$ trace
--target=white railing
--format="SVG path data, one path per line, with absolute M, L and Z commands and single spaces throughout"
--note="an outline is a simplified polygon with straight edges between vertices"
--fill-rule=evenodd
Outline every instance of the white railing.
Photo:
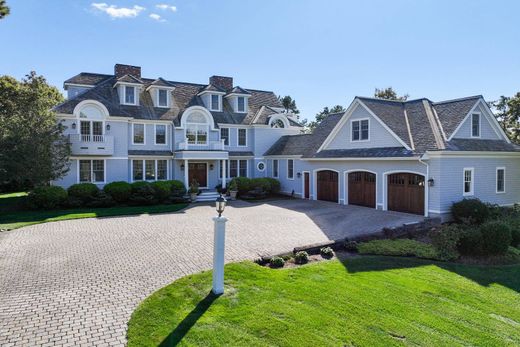
M 69 137 L 71 145 L 72 154 L 77 155 L 113 155 L 114 149 L 114 136 L 95 135 L 69 134 Z
M 101 143 L 106 142 L 106 140 L 105 135 L 93 135 L 75 134 L 71 134 L 70 137 L 71 142 L 82 142 L 86 143 L 95 142 Z
M 206 143 L 197 143 L 193 140 L 189 140 L 187 138 L 184 142 L 180 142 L 178 145 L 178 149 L 181 150 L 194 150 L 199 149 L 199 150 L 203 149 L 216 150 L 224 150 L 224 140 L 216 141 L 206 141 Z

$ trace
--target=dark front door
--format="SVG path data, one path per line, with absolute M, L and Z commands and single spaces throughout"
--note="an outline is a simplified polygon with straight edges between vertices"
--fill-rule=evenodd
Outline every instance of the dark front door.
M 327 201 L 338 202 L 338 173 L 330 170 L 326 170 L 317 172 L 317 199 Z
M 348 203 L 351 204 L 375 208 L 376 206 L 376 175 L 369 172 L 360 171 L 349 173 L 348 178 Z
M 189 169 L 188 173 L 189 179 L 189 184 L 190 184 L 195 180 L 197 181 L 200 187 L 207 187 L 207 163 L 189 163 Z
M 410 173 L 397 173 L 388 176 L 388 210 L 418 214 L 424 214 L 424 197 L 425 181 L 424 176 Z
M 309 191 L 310 183 L 310 176 L 308 172 L 304 172 L 304 197 L 305 199 L 309 199 L 310 195 Z

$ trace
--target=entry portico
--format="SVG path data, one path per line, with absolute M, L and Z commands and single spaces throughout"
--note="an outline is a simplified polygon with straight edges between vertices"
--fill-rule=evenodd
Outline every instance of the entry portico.
M 195 179 L 200 184 L 200 188 L 206 189 L 210 189 L 218 184 L 220 177 L 219 170 L 223 171 L 221 177 L 227 177 L 228 175 L 226 171 L 228 165 L 229 155 L 227 151 L 219 150 L 180 150 L 175 152 L 175 160 L 183 173 L 184 186 L 189 187 L 191 182 Z M 224 189 L 226 186 L 226 181 L 224 178 L 221 183 Z

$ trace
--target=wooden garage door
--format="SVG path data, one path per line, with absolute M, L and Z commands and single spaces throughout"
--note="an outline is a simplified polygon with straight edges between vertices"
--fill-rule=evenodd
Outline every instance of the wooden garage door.
M 348 178 L 348 203 L 351 204 L 358 205 L 375 208 L 376 206 L 376 175 L 372 173 L 368 172 L 359 171 L 349 173 Z
M 388 176 L 388 210 L 418 214 L 424 214 L 424 189 L 425 183 L 424 176 L 408 173 L 397 173 Z
M 317 199 L 320 200 L 338 202 L 338 173 L 333 171 L 327 170 L 317 172 Z

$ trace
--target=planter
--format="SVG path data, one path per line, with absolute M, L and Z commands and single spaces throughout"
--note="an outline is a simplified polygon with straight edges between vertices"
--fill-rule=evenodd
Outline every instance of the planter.
M 235 191 L 231 190 L 229 192 L 231 200 L 232 199 L 236 199 L 238 191 Z
M 190 193 L 190 198 L 191 202 L 196 202 L 197 200 L 197 195 L 199 194 L 194 193 Z

